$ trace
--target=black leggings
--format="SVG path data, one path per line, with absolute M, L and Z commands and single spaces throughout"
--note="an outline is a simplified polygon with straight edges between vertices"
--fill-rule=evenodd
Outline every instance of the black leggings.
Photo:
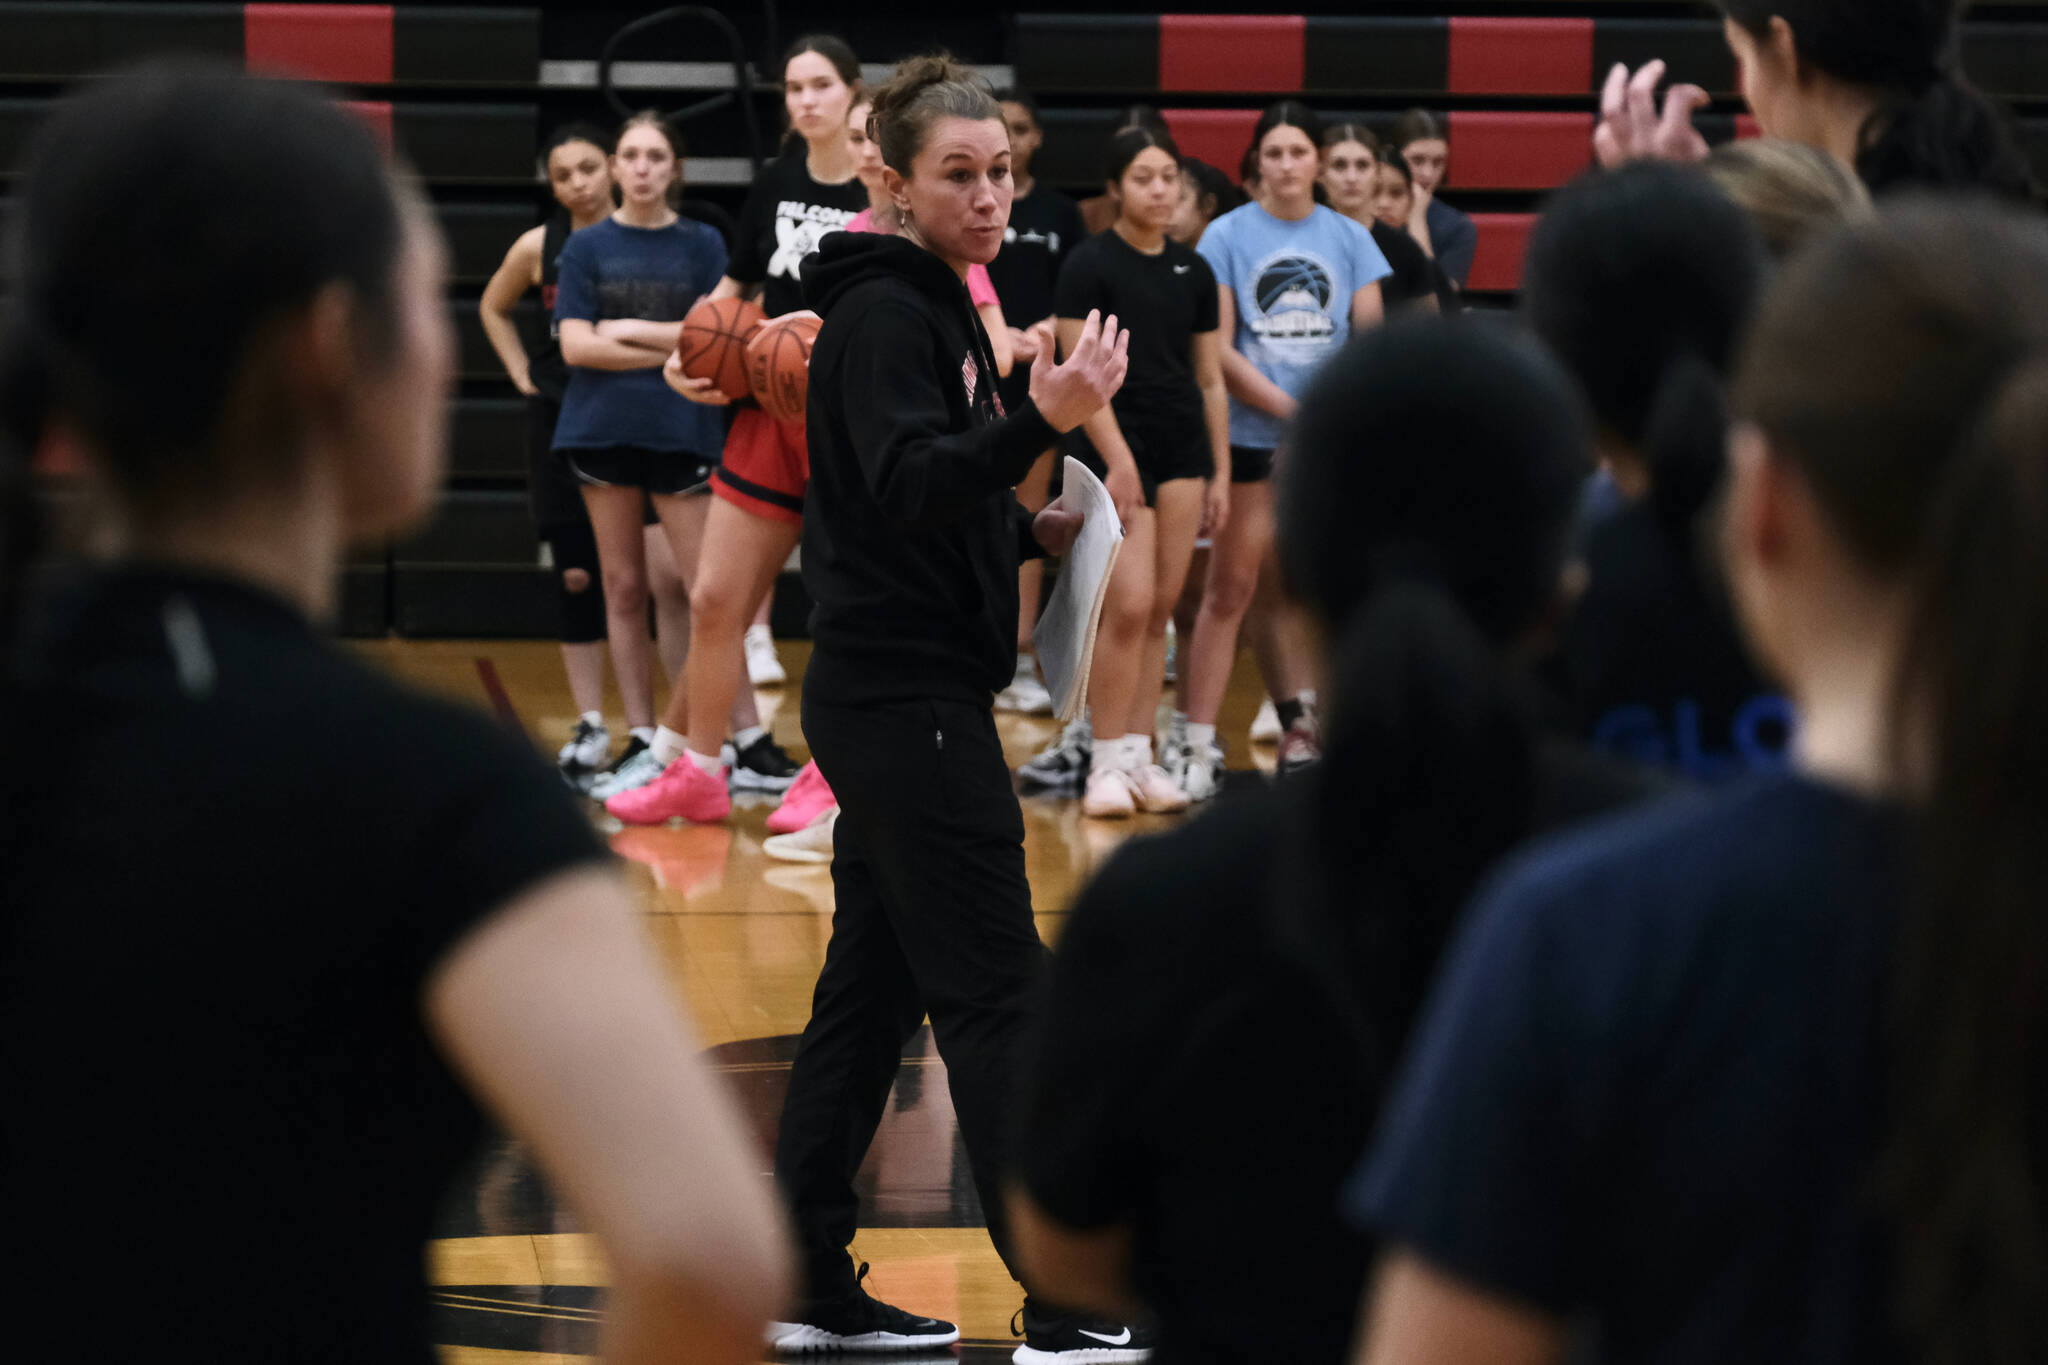
M 560 405 L 542 396 L 529 400 L 529 495 L 538 530 L 538 538 L 550 546 L 555 570 L 561 643 L 582 644 L 606 640 L 608 634 L 596 542 L 578 484 L 565 459 L 552 451 L 552 439 Z M 582 569 L 588 576 L 583 588 L 572 590 L 567 580 L 572 569 Z

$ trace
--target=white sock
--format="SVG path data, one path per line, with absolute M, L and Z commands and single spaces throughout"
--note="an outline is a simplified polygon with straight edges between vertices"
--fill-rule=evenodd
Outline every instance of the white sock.
M 656 760 L 665 767 L 674 762 L 687 750 L 687 740 L 684 735 L 665 726 L 657 728 L 650 743 L 650 750 Z
M 1312 707 L 1316 701 L 1316 691 L 1311 688 L 1305 688 L 1298 693 L 1297 699 L 1306 706 Z
M 602 711 L 593 710 L 582 712 L 579 717 L 580 721 L 602 728 L 604 724 L 604 717 Z
M 649 726 L 638 726 L 629 728 L 629 737 L 640 740 L 644 743 L 651 746 L 656 738 L 656 728 Z
M 757 725 L 739 731 L 733 736 L 733 741 L 736 751 L 745 750 L 766 734 L 765 728 Z
M 1213 745 L 1216 728 L 1214 724 L 1205 724 L 1189 723 L 1187 727 L 1187 742 L 1190 750 L 1206 754 Z
M 706 756 L 693 751 L 685 750 L 686 755 L 699 769 L 712 776 L 721 776 L 723 772 L 723 762 L 718 756 Z
M 1035 659 L 1031 653 L 1020 652 L 1017 657 L 1014 677 L 1019 680 L 1035 679 Z
M 1154 757 L 1153 738 L 1144 734 L 1132 734 L 1125 737 L 1125 770 L 1134 773 L 1152 764 Z

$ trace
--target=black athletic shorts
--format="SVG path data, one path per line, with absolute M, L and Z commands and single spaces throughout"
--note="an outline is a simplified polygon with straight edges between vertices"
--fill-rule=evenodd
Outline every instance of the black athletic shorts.
M 1137 466 L 1146 507 L 1156 507 L 1157 490 L 1161 484 L 1183 479 L 1208 479 L 1214 466 L 1205 430 L 1199 428 L 1176 434 L 1126 427 L 1122 431 Z M 1077 429 L 1062 440 L 1062 453 L 1071 453 L 1099 477 L 1106 477 L 1107 466 L 1093 446 Z
M 1250 484 L 1266 482 L 1271 478 L 1275 454 L 1274 449 L 1237 446 L 1233 445 L 1230 450 L 1232 469 L 1231 477 L 1233 484 Z
M 528 399 L 528 488 L 533 517 L 545 540 L 552 528 L 581 522 L 587 524 L 587 515 L 576 478 L 563 455 L 552 448 L 552 440 L 560 409 L 559 403 L 543 395 Z
M 707 492 L 717 461 L 688 452 L 663 452 L 628 445 L 588 449 L 572 449 L 561 451 L 576 478 L 589 485 L 639 488 L 656 495 L 677 495 Z

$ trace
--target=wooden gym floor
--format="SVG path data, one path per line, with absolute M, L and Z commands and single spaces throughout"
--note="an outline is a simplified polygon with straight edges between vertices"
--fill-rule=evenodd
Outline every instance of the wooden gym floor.
M 761 1137 L 763 1179 L 795 1043 L 808 1018 L 810 994 L 829 939 L 833 894 L 829 867 L 777 863 L 760 852 L 773 797 L 741 796 L 729 826 L 623 829 L 592 805 L 645 909 L 647 927 L 713 1058 Z M 510 1141 L 497 1141 L 452 1192 L 427 1256 L 435 1292 L 435 1339 L 449 1365 L 582 1360 L 596 1355 L 605 1269 L 593 1245 Z M 1009 1325 L 1022 1297 L 990 1246 L 954 1124 L 942 1064 L 923 1029 L 908 1048 L 886 1116 L 861 1177 L 864 1223 L 853 1250 L 873 1267 L 868 1284 L 876 1295 L 917 1312 L 959 1322 L 963 1346 L 934 1360 L 1007 1361 L 1014 1343 Z M 383 641 L 359 645 L 361 652 L 415 683 L 497 712 L 552 756 L 575 719 L 556 646 L 548 642 Z M 1083 820 L 1074 799 L 1038 796 L 1023 799 L 1028 870 L 1040 935 L 1056 945 L 1067 907 L 1092 870 L 1125 838 L 1167 825 L 1165 816 L 1110 823 Z M 1272 766 L 1273 750 L 1249 747 L 1244 737 L 1260 696 L 1249 657 L 1241 659 L 1219 723 L 1233 767 Z M 806 753 L 796 715 L 807 644 L 779 643 L 790 684 L 757 694 L 778 741 L 800 758 Z M 1036 753 L 1060 728 L 1050 718 L 997 717 L 1012 767 Z M 622 744 L 616 693 L 606 709 Z

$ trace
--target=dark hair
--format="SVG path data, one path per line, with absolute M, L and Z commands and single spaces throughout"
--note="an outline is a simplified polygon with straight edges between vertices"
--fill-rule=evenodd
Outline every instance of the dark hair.
M 1214 211 L 1211 218 L 1230 211 L 1245 202 L 1245 195 L 1220 168 L 1194 157 L 1182 157 L 1182 175 L 1192 180 L 1198 203 L 1202 199 L 1214 199 Z
M 1118 111 L 1116 126 L 1118 130 L 1126 128 L 1143 128 L 1159 136 L 1170 138 L 1171 133 L 1165 118 L 1157 108 L 1148 104 L 1141 103 L 1127 106 Z
M 1294 127 L 1304 132 L 1312 146 L 1321 147 L 1323 125 L 1319 115 L 1299 101 L 1283 100 L 1268 106 L 1261 114 L 1254 127 L 1251 139 L 1252 157 L 1255 162 L 1266 137 L 1279 127 Z
M 1259 178 L 1258 170 L 1259 152 L 1258 142 L 1254 140 L 1248 144 L 1240 158 L 1239 179 L 1242 184 L 1249 185 L 1254 184 Z
M 1734 387 L 1734 411 L 1763 428 L 1777 457 L 1801 473 L 1827 523 L 1867 571 L 1909 593 L 1910 621 L 1888 729 L 1905 770 L 1924 775 L 1913 810 L 1913 875 L 1892 948 L 1891 1089 L 1880 1189 L 1892 1223 L 1897 1305 L 1912 1358 L 1935 1363 L 2039 1361 L 2048 1347 L 2048 1170 L 2043 1164 L 2044 1049 L 2048 850 L 2040 835 L 2048 798 L 2048 734 L 2039 717 L 2048 686 L 2048 382 L 2048 246 L 2038 220 L 1977 203 L 1938 205 L 1929 200 L 1837 229 L 1793 261 L 1761 311 Z
M 1108 184 L 1118 184 L 1131 164 L 1141 152 L 1149 148 L 1157 148 L 1166 152 L 1178 163 L 1182 160 L 1178 147 L 1171 138 L 1140 127 L 1130 127 L 1118 131 L 1111 136 L 1105 152 L 1104 177 Z
M 2014 198 L 2035 198 L 2039 187 L 2004 115 L 1962 75 L 1959 56 L 1959 6 L 1955 0 L 1719 0 L 1727 17 L 1761 40 L 1768 38 L 1771 18 L 1782 17 L 1791 28 L 1799 58 L 1837 80 L 1878 91 L 1881 102 L 1861 131 L 1856 168 L 1874 193 L 1912 185 L 1946 189 L 1978 189 Z
M 1398 151 L 1403 150 L 1410 144 L 1421 141 L 1447 141 L 1447 134 L 1436 116 L 1421 108 L 1411 108 L 1403 113 L 1395 123 L 1388 141 Z
M 778 83 L 785 79 L 789 63 L 802 54 L 815 53 L 826 58 L 846 85 L 857 91 L 862 86 L 862 70 L 856 54 L 848 43 L 834 34 L 815 33 L 800 37 L 785 51 L 778 68 Z
M 1537 717 L 1504 656 L 1550 613 L 1557 600 L 1574 507 L 1590 464 L 1587 429 L 1570 379 L 1540 347 L 1496 323 L 1426 317 L 1397 321 L 1351 342 L 1324 368 L 1301 401 L 1278 494 L 1278 544 L 1289 589 L 1324 622 L 1334 642 L 1324 761 L 1305 780 L 1302 868 L 1312 869 L 1308 895 L 1289 895 L 1314 922 L 1305 937 L 1342 945 L 1316 955 L 1348 978 L 1337 991 L 1379 1022 L 1359 1030 L 1359 1042 L 1388 1050 L 1364 1059 L 1381 1084 L 1417 1010 L 1451 926 L 1483 872 L 1534 827 L 1537 798 Z
M 1392 170 L 1413 190 L 1413 173 L 1403 156 L 1397 154 L 1381 157 L 1378 163 L 1380 167 Z
M 579 120 L 560 125 L 551 131 L 540 148 L 539 164 L 544 176 L 552 153 L 562 147 L 577 142 L 586 142 L 602 152 L 608 152 L 616 146 L 616 138 L 609 138 L 593 124 Z
M 999 103 L 1014 103 L 1025 109 L 1035 127 L 1042 129 L 1043 121 L 1037 101 L 1030 93 L 1014 88 L 1007 88 L 997 92 L 996 97 Z
M 405 229 L 400 203 L 377 140 L 358 118 L 305 85 L 247 76 L 225 67 L 158 63 L 93 85 L 59 105 L 33 139 L 21 201 L 19 276 L 0 363 L 0 457 L 10 495 L 0 585 L 12 602 L 35 531 L 33 511 L 23 505 L 27 462 L 55 418 L 74 425 L 89 444 L 96 467 L 133 511 L 145 516 L 167 513 L 294 471 L 305 419 L 282 393 L 268 391 L 235 401 L 263 333 L 332 285 L 344 284 L 365 302 L 367 352 L 385 354 L 396 331 L 395 267 Z M 110 212 L 110 202 L 178 206 L 175 212 Z
M 1347 142 L 1356 142 L 1365 147 L 1376 161 L 1384 159 L 1385 154 L 1382 142 L 1377 135 L 1363 125 L 1351 121 L 1327 126 L 1324 130 L 1320 142 L 1321 148 L 1326 151 Z
M 1555 196 L 1531 236 L 1524 266 L 1522 310 L 1531 327 L 1578 379 L 1601 426 L 1642 456 L 1649 468 L 1656 504 L 1674 529 L 1687 528 L 1718 485 L 1724 462 L 1723 382 L 1769 267 L 1767 252 L 1750 218 L 1696 168 L 1640 161 L 1613 171 L 1584 174 Z
M 1001 121 L 1001 109 L 985 80 L 943 51 L 906 58 L 898 64 L 891 79 L 873 94 L 868 133 L 878 144 L 885 164 L 907 176 L 934 123 L 949 117 Z

